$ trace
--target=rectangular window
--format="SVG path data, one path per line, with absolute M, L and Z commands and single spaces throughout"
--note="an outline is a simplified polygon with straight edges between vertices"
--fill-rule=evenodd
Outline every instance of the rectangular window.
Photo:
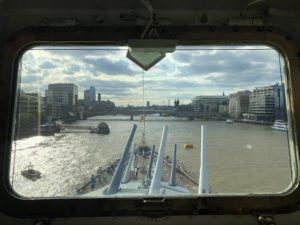
M 91 198 L 173 196 L 269 194 L 281 194 L 287 192 L 293 184 L 289 144 L 291 129 L 287 105 L 285 74 L 286 69 L 281 54 L 271 47 L 259 45 L 243 46 L 177 46 L 175 52 L 143 54 L 139 52 L 131 52 L 129 47 L 103 46 L 40 46 L 29 49 L 22 56 L 18 75 L 20 82 L 17 92 L 17 105 L 15 115 L 16 127 L 11 152 L 10 177 L 11 185 L 15 192 L 24 197 L 62 197 Z

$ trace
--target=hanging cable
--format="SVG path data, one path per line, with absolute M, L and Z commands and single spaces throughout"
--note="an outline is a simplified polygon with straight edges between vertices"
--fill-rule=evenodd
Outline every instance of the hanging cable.
M 144 116 L 143 123 L 143 146 L 144 146 L 146 145 L 145 140 L 145 125 L 146 127 L 145 122 L 146 118 L 145 111 L 145 97 L 144 88 L 145 90 L 144 81 L 144 75 L 145 71 L 143 69 L 143 76 L 142 80 L 143 88 L 143 118 Z

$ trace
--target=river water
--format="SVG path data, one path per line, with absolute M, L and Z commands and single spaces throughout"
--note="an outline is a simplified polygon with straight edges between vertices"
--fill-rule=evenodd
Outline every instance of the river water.
M 207 133 L 207 158 L 209 185 L 212 192 L 219 194 L 246 194 L 277 193 L 285 191 L 291 185 L 291 172 L 287 133 L 271 129 L 270 126 L 241 123 L 228 124 L 224 121 L 192 121 L 170 117 L 148 116 L 146 124 L 146 140 L 149 145 L 159 146 L 163 125 L 169 126 L 166 154 L 172 156 L 172 150 L 175 143 L 177 144 L 177 159 L 196 179 L 199 175 L 200 161 L 200 144 L 201 124 L 206 125 Z M 73 132 L 59 133 L 52 136 L 36 136 L 22 139 L 13 144 L 11 163 L 11 173 L 13 189 L 20 195 L 28 197 L 44 197 L 73 196 L 77 188 L 88 180 L 98 167 L 105 165 L 119 157 L 126 143 L 133 124 L 137 123 L 138 127 L 133 143 L 140 143 L 142 138 L 143 124 L 139 122 L 138 118 L 133 118 L 137 121 L 130 121 L 128 116 L 100 116 L 76 122 L 72 125 L 83 126 L 95 126 L 101 121 L 107 122 L 112 132 L 108 135 L 91 134 L 84 130 L 77 130 Z M 23 177 L 20 173 L 30 162 L 35 169 L 42 173 L 42 178 L 34 182 Z M 185 149 L 184 144 L 193 144 L 195 148 Z

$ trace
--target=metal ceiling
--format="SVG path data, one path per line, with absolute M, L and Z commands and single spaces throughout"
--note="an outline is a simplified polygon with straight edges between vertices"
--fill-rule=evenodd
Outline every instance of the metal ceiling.
M 107 9 L 119 9 L 128 10 L 143 9 L 144 7 L 140 0 L 129 0 L 125 1 L 115 0 L 108 0 L 104 1 L 98 0 L 76 0 L 78 1 L 70 0 L 59 1 L 43 0 L 44 1 L 38 0 L 1 0 L 5 7 L 11 9 L 53 9 L 57 8 L 66 9 L 64 8 L 73 9 L 94 9 L 96 8 L 100 10 Z M 169 1 L 163 0 L 151 0 L 152 7 L 157 10 L 161 9 L 166 10 L 185 10 L 189 9 L 198 10 L 239 9 L 248 3 L 254 1 L 250 0 L 212 0 L 208 1 L 202 0 L 184 0 L 186 1 L 178 0 Z M 268 6 L 277 7 L 283 10 L 294 10 L 300 6 L 300 1 L 294 0 L 285 0 L 283 5 L 281 0 L 264 0 L 264 1 L 257 3 L 263 6 Z
M 140 26 L 141 30 L 149 22 L 149 12 L 141 0 L 130 0 L 126 1 L 118 0 L 65 0 L 61 1 L 45 0 L 0 0 L 0 37 L 7 36 L 19 30 L 30 27 L 49 26 L 109 26 L 113 27 L 118 26 Z M 295 37 L 300 37 L 300 28 L 298 23 L 300 4 L 300 0 L 285 0 L 283 5 L 281 0 L 192 0 L 175 0 L 171 1 L 161 0 L 148 0 L 151 4 L 155 13 L 156 25 L 161 26 L 214 26 L 218 27 L 225 26 L 262 26 L 275 27 L 285 31 Z

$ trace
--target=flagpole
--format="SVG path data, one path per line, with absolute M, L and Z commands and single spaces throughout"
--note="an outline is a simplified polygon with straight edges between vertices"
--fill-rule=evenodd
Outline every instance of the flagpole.
M 145 116 L 146 118 L 145 111 L 145 100 L 144 85 L 144 69 L 143 72 L 143 146 L 145 146 Z

